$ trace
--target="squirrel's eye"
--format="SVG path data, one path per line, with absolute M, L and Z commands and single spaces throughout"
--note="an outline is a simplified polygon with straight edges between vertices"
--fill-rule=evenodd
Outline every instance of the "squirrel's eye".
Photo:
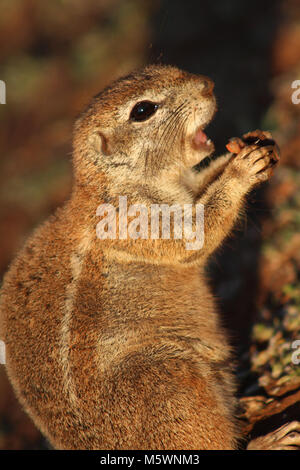
M 148 101 L 141 101 L 135 105 L 131 111 L 130 115 L 130 119 L 134 121 L 142 121 L 146 120 L 152 116 L 156 111 L 158 107 L 158 104 Z

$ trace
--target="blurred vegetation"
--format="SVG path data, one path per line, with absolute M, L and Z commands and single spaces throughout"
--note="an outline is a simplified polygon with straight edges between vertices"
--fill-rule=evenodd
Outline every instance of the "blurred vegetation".
M 7 84 L 7 104 L 0 107 L 0 141 L 2 157 L 0 163 L 0 220 L 2 248 L 0 252 L 0 273 L 3 274 L 12 255 L 32 228 L 66 198 L 70 189 L 70 169 L 71 131 L 74 118 L 91 97 L 112 79 L 142 64 L 149 37 L 149 15 L 153 8 L 153 2 L 130 0 L 123 1 L 117 0 L 56 0 L 49 2 L 30 0 L 1 0 L 0 31 L 1 47 L 0 51 L 1 77 Z
M 219 112 L 209 131 L 221 153 L 228 138 L 259 127 L 272 130 L 282 149 L 282 161 L 272 180 L 265 188 L 254 193 L 250 199 L 247 219 L 211 264 L 210 273 L 215 293 L 219 298 L 224 321 L 230 330 L 240 358 L 238 372 L 245 431 L 255 436 L 268 431 L 288 419 L 300 419 L 300 368 L 291 363 L 291 342 L 300 337 L 300 172 L 300 106 L 291 102 L 291 83 L 300 77 L 300 5 L 298 0 L 204 1 L 158 0 L 53 0 L 46 2 L 35 0 L 0 0 L 0 78 L 7 84 L 7 105 L 0 105 L 0 276 L 4 273 L 10 261 L 32 229 L 67 199 L 71 185 L 71 136 L 73 120 L 85 104 L 111 80 L 147 62 L 159 61 L 175 64 L 190 71 L 210 75 L 216 82 Z M 47 444 L 18 404 L 5 375 L 4 368 L 0 366 L 0 449 L 28 449 L 47 448 Z

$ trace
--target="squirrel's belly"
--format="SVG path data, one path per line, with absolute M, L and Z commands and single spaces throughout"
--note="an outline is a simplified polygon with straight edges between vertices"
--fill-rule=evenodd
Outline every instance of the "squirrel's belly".
M 88 250 L 88 244 L 82 245 L 80 249 L 65 245 L 58 258 L 55 244 L 50 246 L 40 243 L 38 248 L 36 238 L 29 242 L 9 273 L 5 282 L 1 313 L 5 317 L 3 330 L 7 351 L 7 370 L 19 398 L 27 411 L 41 430 L 57 448 L 116 448 L 122 440 L 122 415 L 126 412 L 131 420 L 140 420 L 140 406 L 132 402 L 137 389 L 145 392 L 157 375 L 152 369 L 165 372 L 175 360 L 181 362 L 181 355 L 189 357 L 186 351 L 186 338 L 190 344 L 197 344 L 203 328 L 212 333 L 216 326 L 213 300 L 205 285 L 201 284 L 196 272 L 191 273 L 150 266 L 120 266 L 93 255 Z M 205 344 L 200 352 L 193 346 L 194 357 L 207 353 Z M 109 430 L 111 419 L 118 415 L 118 422 Z M 139 435 L 141 427 L 137 422 L 134 434 Z M 224 337 L 222 337 L 222 357 L 224 354 Z M 37 238 L 44 239 L 43 229 Z M 131 448 L 128 440 L 124 447 Z M 141 378 L 135 386 L 136 377 Z M 204 316 L 205 321 L 198 320 Z

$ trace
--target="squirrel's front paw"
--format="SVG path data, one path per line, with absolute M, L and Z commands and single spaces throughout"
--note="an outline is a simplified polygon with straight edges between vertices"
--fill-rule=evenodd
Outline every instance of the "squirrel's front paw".
M 237 155 L 232 159 L 231 164 L 235 170 L 237 170 L 241 177 L 248 181 L 251 187 L 252 186 L 270 178 L 276 165 L 279 160 L 279 149 L 269 132 L 264 132 L 258 130 L 245 134 L 242 139 L 236 138 L 231 139 L 227 147 L 232 153 Z
M 247 178 L 251 185 L 267 180 L 272 175 L 274 166 L 272 157 L 273 151 L 273 146 L 259 147 L 255 145 L 249 145 L 251 146 L 246 146 L 240 151 L 232 162 L 232 165 L 237 169 L 241 176 Z

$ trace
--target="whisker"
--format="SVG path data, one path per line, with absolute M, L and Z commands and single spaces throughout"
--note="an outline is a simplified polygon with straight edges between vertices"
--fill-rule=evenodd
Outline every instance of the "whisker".
M 163 131 L 158 141 L 157 148 L 161 149 L 158 160 L 158 168 L 162 167 L 161 166 L 161 162 L 163 157 L 164 151 L 167 147 L 172 136 L 178 124 L 181 120 L 182 119 L 182 115 L 185 115 L 186 111 L 184 112 L 184 108 L 187 102 L 187 100 L 184 102 L 180 104 L 172 115 L 169 121 Z M 167 137 L 164 139 L 165 135 Z
M 181 140 L 184 130 L 185 125 L 190 113 L 189 112 L 188 110 L 184 110 L 186 111 L 180 113 L 173 122 L 169 124 L 168 129 L 168 136 L 163 145 L 162 148 L 161 157 L 166 149 L 169 149 L 170 152 L 175 141 L 179 136 L 180 140 Z
M 172 114 L 169 120 L 166 124 L 166 126 L 163 131 L 158 142 L 159 145 L 159 147 L 162 140 L 165 136 L 168 131 L 169 127 L 171 124 L 176 118 L 178 116 L 185 105 L 186 101 L 185 101 L 178 106 Z
M 177 116 L 180 116 L 181 113 L 184 108 L 184 107 L 187 102 L 187 100 L 186 100 L 182 103 L 176 108 L 169 121 L 161 136 L 160 142 L 163 139 L 172 123 L 176 120 Z
M 150 151 L 149 146 L 146 150 L 144 165 L 144 175 L 147 176 L 148 164 L 149 157 Z
M 150 167 L 153 175 L 155 169 L 160 169 L 162 166 L 162 161 L 166 151 L 167 150 L 171 151 L 173 145 L 177 137 L 181 140 L 181 147 L 183 144 L 183 137 L 185 125 L 190 114 L 190 110 L 185 107 L 188 102 L 187 99 L 179 104 L 166 122 L 163 130 L 159 127 L 157 127 L 154 137 L 154 141 L 157 141 L 155 148 L 159 150 L 159 154 L 152 150 L 148 147 L 145 153 L 145 148 L 143 144 L 141 152 L 144 154 L 144 175 L 148 173 Z

